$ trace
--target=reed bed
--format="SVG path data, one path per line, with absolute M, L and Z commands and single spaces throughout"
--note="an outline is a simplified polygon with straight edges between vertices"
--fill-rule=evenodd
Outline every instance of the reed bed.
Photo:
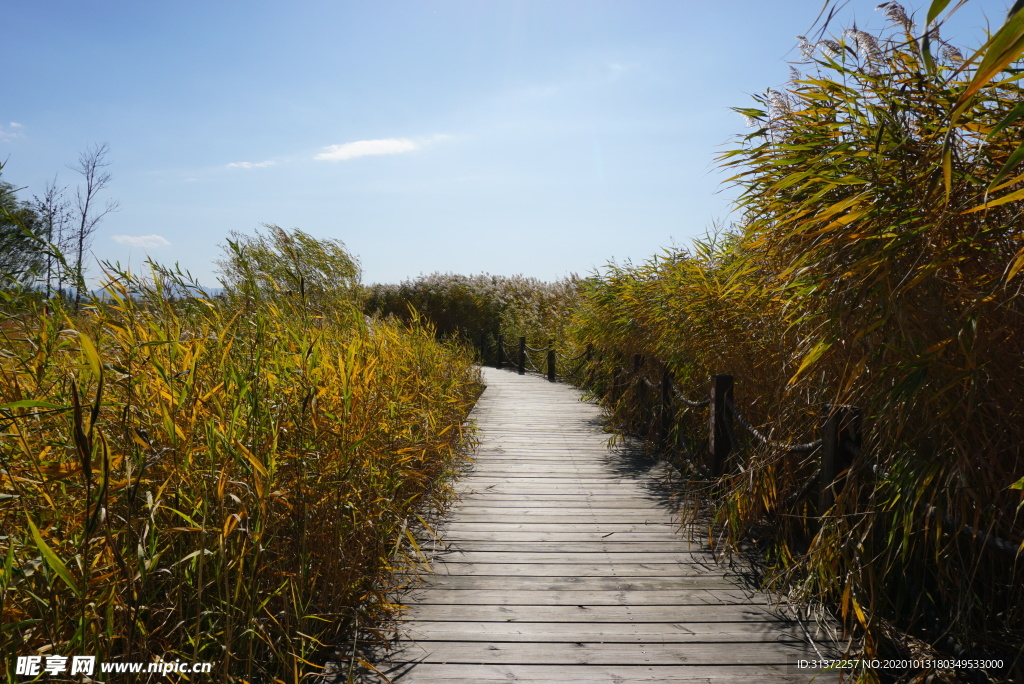
M 856 405 L 864 417 L 864 442 L 851 468 L 843 473 L 834 506 L 819 519 L 814 509 L 816 456 L 784 452 L 750 441 L 718 482 L 709 482 L 697 466 L 688 491 L 704 491 L 722 544 L 734 548 L 753 539 L 767 539 L 767 585 L 832 607 L 856 642 L 851 652 L 869 656 L 951 656 L 1002 659 L 1004 668 L 902 672 L 907 682 L 934 676 L 950 680 L 1013 681 L 1024 673 L 1024 547 L 1021 521 L 1024 429 L 1024 303 L 1021 296 L 1024 176 L 1019 174 L 1021 128 L 1019 70 L 983 84 L 952 120 L 951 116 L 972 83 L 959 51 L 932 34 L 936 55 L 924 54 L 905 11 L 894 2 L 883 5 L 894 30 L 879 38 L 853 28 L 838 39 L 802 44 L 810 71 L 757 98 L 757 106 L 739 109 L 756 129 L 721 157 L 741 190 L 742 224 L 633 268 L 610 268 L 588 281 L 576 316 L 578 340 L 595 341 L 605 360 L 596 391 L 613 402 L 619 425 L 651 425 L 632 397 L 613 391 L 611 369 L 636 352 L 667 366 L 687 395 L 705 394 L 708 374 L 729 373 L 737 377 L 736 404 L 742 413 L 776 441 L 811 441 L 823 403 Z M 881 674 L 866 667 L 855 674 L 863 681 L 878 681 Z M 689 443 L 698 456 L 704 447 L 696 436 Z
M 539 346 L 547 345 L 549 335 L 567 344 L 569 317 L 575 305 L 579 282 L 575 275 L 554 284 L 522 276 L 496 276 L 488 274 L 469 276 L 436 273 L 398 284 L 376 284 L 365 289 L 363 309 L 369 314 L 377 316 L 393 316 L 402 321 L 421 316 L 430 322 L 441 338 L 459 338 L 478 346 L 482 335 L 486 349 L 494 351 L 499 334 L 509 345 L 521 335 L 530 336 L 530 345 Z
M 212 298 L 193 288 L 182 274 L 156 267 L 148 280 L 111 270 L 106 292 L 77 313 L 28 295 L 4 300 L 0 354 L 0 647 L 7 679 L 14 681 L 14 654 L 96 655 L 102 661 L 211 660 L 216 682 L 307 682 L 334 647 L 358 658 L 359 646 L 348 640 L 394 610 L 384 594 L 395 566 L 417 551 L 409 524 L 425 506 L 447 498 L 443 478 L 463 456 L 469 437 L 462 424 L 480 388 L 470 353 L 455 344 L 440 345 L 426 326 L 365 319 L 354 298 L 330 300 L 330 277 L 318 282 L 286 258 L 288 245 L 314 251 L 325 246 L 294 239 L 309 236 L 272 229 L 271 239 L 239 240 L 228 253 L 237 277 L 226 297 Z M 276 277 L 256 255 L 286 266 Z

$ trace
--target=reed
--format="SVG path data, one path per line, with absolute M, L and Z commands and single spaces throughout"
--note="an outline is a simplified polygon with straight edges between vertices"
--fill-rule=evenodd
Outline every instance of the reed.
M 98 655 L 102 661 L 169 659 L 213 661 L 215 681 L 299 682 L 318 669 L 328 651 L 394 610 L 383 592 L 404 555 L 416 553 L 409 525 L 424 506 L 447 499 L 444 477 L 461 458 L 469 437 L 462 424 L 480 385 L 469 354 L 459 346 L 439 344 L 430 328 L 364 318 L 354 297 L 333 297 L 326 285 L 312 298 L 301 260 L 289 266 L 283 248 L 307 238 L 299 232 L 272 233 L 236 241 L 227 257 L 241 274 L 223 298 L 211 298 L 190 284 L 185 274 L 154 265 L 148 279 L 109 269 L 105 297 L 96 297 L 78 314 L 28 295 L 4 300 L 0 354 L 0 593 L 0 652 Z M 241 268 L 258 252 L 284 268 L 277 275 L 262 267 Z M 331 252 L 341 245 L 313 243 L 304 248 Z M 13 657 L 4 659 L 7 679 L 14 680 Z
M 421 317 L 428 321 L 442 338 L 458 337 L 477 344 L 482 334 L 489 349 L 493 349 L 500 334 L 508 344 L 522 335 L 529 335 L 531 345 L 546 346 L 550 335 L 565 344 L 569 343 L 568 326 L 569 316 L 575 305 L 579 282 L 575 275 L 557 283 L 548 283 L 522 276 L 497 276 L 486 274 L 471 276 L 437 273 L 398 284 L 377 284 L 365 288 L 364 311 L 375 316 L 394 316 L 400 320 Z
M 740 110 L 756 128 L 720 157 L 740 190 L 741 223 L 696 242 L 692 250 L 670 252 L 632 268 L 609 268 L 587 282 L 576 320 L 578 338 L 598 342 L 606 360 L 596 387 L 616 412 L 619 425 L 651 425 L 634 400 L 615 388 L 610 369 L 637 353 L 667 365 L 687 395 L 704 393 L 709 373 L 736 375 L 736 404 L 745 415 L 779 442 L 813 439 L 822 403 L 857 405 L 865 417 L 864 445 L 842 480 L 834 506 L 819 520 L 814 509 L 816 459 L 746 443 L 727 474 L 712 484 L 697 462 L 687 491 L 700 492 L 726 548 L 767 537 L 767 586 L 832 607 L 857 642 L 860 655 L 1001 657 L 1007 667 L 987 672 L 993 680 L 1010 681 L 1024 670 L 1021 501 L 1024 388 L 1019 366 L 1024 350 L 1024 314 L 1020 286 L 1024 177 L 1020 172 L 1019 69 L 979 84 L 958 50 L 930 32 L 940 55 L 927 54 L 902 6 L 885 3 L 893 29 L 880 37 L 850 29 L 841 36 L 803 45 L 809 71 Z M 875 682 L 879 674 L 865 668 L 857 676 Z M 703 446 L 691 439 L 692 453 L 700 456 Z

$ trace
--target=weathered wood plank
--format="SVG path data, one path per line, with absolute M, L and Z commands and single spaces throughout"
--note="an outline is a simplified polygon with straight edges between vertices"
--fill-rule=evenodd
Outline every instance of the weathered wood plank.
M 414 641 L 518 642 L 542 641 L 549 643 L 583 642 L 612 643 L 745 643 L 804 642 L 804 628 L 817 638 L 828 638 L 814 626 L 780 625 L 775 622 L 669 622 L 582 622 L 569 624 L 560 622 L 492 622 L 470 621 L 434 621 L 419 620 L 408 622 L 405 629 L 406 639 Z
M 706 619 L 721 619 L 731 614 L 719 611 L 718 606 L 727 605 L 770 605 L 769 599 L 764 594 L 756 593 L 743 589 L 691 589 L 685 590 L 674 589 L 670 590 L 591 591 L 586 594 L 586 607 L 603 606 L 649 606 L 668 607 L 691 606 L 696 608 L 695 618 L 714 615 Z M 581 593 L 577 591 L 481 590 L 459 591 L 455 590 L 445 591 L 431 588 L 411 590 L 399 598 L 400 604 L 413 606 L 437 605 L 539 606 L 580 606 Z M 676 611 L 673 618 L 679 620 L 686 611 Z M 708 606 L 714 606 L 714 612 L 710 614 Z M 466 615 L 460 615 L 458 619 L 466 619 Z
M 694 666 L 620 665 L 597 666 L 589 665 L 572 665 L 486 664 L 481 665 L 424 663 L 415 665 L 403 664 L 384 669 L 384 674 L 403 684 L 475 684 L 523 682 L 555 684 L 806 684 L 817 671 L 799 670 L 792 666 L 760 665 L 755 668 L 744 666 L 698 665 Z M 830 684 L 838 681 L 838 676 L 830 673 L 813 680 L 819 684 Z
M 659 577 L 684 572 L 691 576 L 721 575 L 724 574 L 715 568 L 690 562 L 684 568 L 679 562 L 607 562 L 547 563 L 543 562 L 525 563 L 494 563 L 437 561 L 434 570 L 438 575 L 523 577 L 620 577 Z
M 744 642 L 739 649 L 736 643 L 689 643 L 685 644 L 649 642 L 638 644 L 598 643 L 504 642 L 422 641 L 418 642 L 401 642 L 391 657 L 392 662 L 489 664 L 494 663 L 516 664 L 521 663 L 559 665 L 569 664 L 588 665 L 633 665 L 642 664 L 665 665 L 794 665 L 798 659 L 817 658 L 814 650 L 805 643 L 785 642 L 772 643 Z
M 506 524 L 510 521 L 520 523 L 537 523 L 550 525 L 599 524 L 624 524 L 633 525 L 664 524 L 678 528 L 679 524 L 672 516 L 653 510 L 644 513 L 620 514 L 578 513 L 566 512 L 561 514 L 549 513 L 538 515 L 529 515 L 504 511 L 485 514 L 469 514 L 458 511 L 454 512 L 458 524 L 487 523 L 499 523 Z
M 596 542 L 609 541 L 647 543 L 645 542 L 660 541 L 681 543 L 679 534 L 671 531 L 595 531 L 571 532 L 555 529 L 542 531 L 536 530 L 509 530 L 499 531 L 482 529 L 458 529 L 456 530 L 443 530 L 443 538 L 448 542 L 456 545 L 463 540 L 492 540 L 508 542 L 528 542 L 534 540 L 540 542 L 581 542 L 592 541 Z
M 736 580 L 710 576 L 700 577 L 677 575 L 666 576 L 587 577 L 583 576 L 547 577 L 521 576 L 515 579 L 514 587 L 534 591 L 626 591 L 678 589 L 739 589 Z M 411 580 L 413 586 L 419 586 L 418 582 L 429 582 L 430 586 L 439 589 L 480 590 L 511 589 L 512 585 L 508 576 L 494 575 L 489 576 L 436 574 L 426 578 Z
M 464 502 L 492 501 L 499 506 L 505 506 L 512 504 L 531 505 L 532 502 L 544 502 L 544 505 L 555 505 L 559 502 L 567 501 L 578 502 L 592 501 L 599 504 L 603 507 L 623 503 L 633 506 L 645 502 L 649 505 L 657 507 L 663 507 L 667 505 L 650 499 L 650 497 L 643 495 L 630 495 L 614 491 L 601 494 L 571 494 L 564 492 L 510 495 L 492 492 L 484 493 L 465 493 L 460 500 Z
M 456 563 L 485 564 L 567 564 L 650 563 L 697 563 L 709 569 L 718 569 L 713 563 L 709 563 L 706 554 L 700 551 L 680 552 L 674 548 L 663 551 L 614 551 L 603 549 L 592 551 L 573 551 L 554 548 L 547 552 L 533 550 L 517 552 L 502 550 L 480 551 L 470 551 L 460 546 L 459 549 L 438 553 L 433 560 L 450 565 Z
M 580 596 L 578 604 L 556 605 L 504 605 L 455 603 L 437 604 L 419 603 L 410 608 L 406 620 L 440 621 L 515 622 L 594 623 L 622 623 L 677 622 L 685 624 L 692 622 L 708 623 L 713 622 L 753 622 L 780 625 L 785 624 L 774 610 L 764 605 L 731 604 L 719 605 L 598 605 L 591 603 L 589 596 Z M 452 596 L 456 592 L 444 592 L 444 597 Z M 543 600 L 539 595 L 533 600 Z M 476 592 L 461 592 L 467 594 Z
M 681 526 L 674 522 L 645 521 L 636 523 L 624 523 L 615 521 L 584 523 L 530 521 L 518 522 L 474 522 L 456 518 L 444 524 L 443 528 L 447 531 L 457 531 L 462 530 L 503 532 L 528 531 L 544 532 L 548 531 L 575 532 L 609 532 L 640 533 L 654 531 L 675 533 Z
M 552 501 L 523 500 L 517 497 L 501 501 L 495 497 L 487 497 L 487 499 L 465 499 L 460 503 L 451 506 L 447 513 L 453 515 L 460 513 L 500 512 L 507 515 L 527 515 L 549 511 L 566 511 L 570 512 L 589 511 L 608 514 L 622 512 L 656 511 L 665 515 L 678 516 L 677 511 L 667 507 L 653 507 L 642 499 L 631 499 L 621 498 L 599 499 L 592 497 L 580 497 L 576 499 L 564 498 Z
M 669 538 L 659 541 L 614 541 L 615 536 L 607 538 L 595 541 L 539 541 L 511 542 L 504 539 L 497 541 L 484 541 L 460 540 L 458 544 L 446 545 L 428 542 L 421 544 L 421 548 L 428 549 L 437 554 L 450 553 L 490 552 L 497 553 L 531 553 L 540 554 L 573 553 L 640 553 L 640 552 L 693 554 L 702 557 L 707 564 L 714 564 L 701 544 L 680 544 L 678 538 Z

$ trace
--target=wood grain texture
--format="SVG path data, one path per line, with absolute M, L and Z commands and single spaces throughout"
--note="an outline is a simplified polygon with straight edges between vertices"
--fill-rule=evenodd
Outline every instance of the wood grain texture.
M 422 546 L 432 560 L 433 573 L 410 575 L 396 600 L 408 608 L 395 626 L 392 647 L 376 654 L 375 666 L 394 682 L 653 682 L 778 683 L 835 682 L 839 675 L 798 669 L 797 660 L 817 658 L 809 636 L 824 653 L 829 637 L 814 625 L 795 621 L 789 611 L 742 583 L 743 568 L 717 563 L 704 542 L 706 530 L 681 527 L 677 492 L 663 486 L 661 465 L 629 448 L 610 449 L 598 407 L 581 401 L 577 390 L 513 372 L 483 369 L 487 388 L 473 412 L 480 442 L 471 466 L 454 487 L 461 499 L 435 527 L 436 537 Z M 363 670 L 364 681 L 372 681 L 373 672 Z

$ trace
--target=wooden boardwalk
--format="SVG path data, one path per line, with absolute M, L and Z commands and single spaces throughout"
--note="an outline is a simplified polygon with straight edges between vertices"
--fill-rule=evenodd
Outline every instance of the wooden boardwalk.
M 567 386 L 495 369 L 483 369 L 487 388 L 473 412 L 482 439 L 472 469 L 457 486 L 462 497 L 438 531 L 445 547 L 434 559 L 434 572 L 401 599 L 408 609 L 393 650 L 376 666 L 393 681 L 410 683 L 499 682 L 809 682 L 813 673 L 796 668 L 797 659 L 816 657 L 800 624 L 781 620 L 770 608 L 764 596 L 753 593 L 680 530 L 668 496 L 659 493 L 649 460 L 607 447 L 608 435 L 600 430 L 600 408 L 579 401 L 579 393 Z M 835 682 L 838 676 L 827 672 L 814 681 Z

